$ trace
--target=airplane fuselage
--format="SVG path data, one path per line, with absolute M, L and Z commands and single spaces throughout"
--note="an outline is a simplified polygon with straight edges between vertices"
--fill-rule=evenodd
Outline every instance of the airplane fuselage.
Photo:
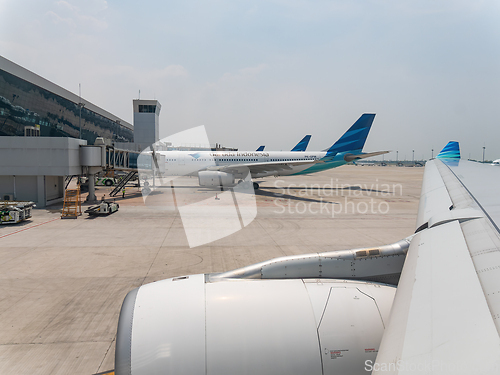
M 246 166 L 250 167 L 254 164 L 270 163 L 269 170 L 264 170 L 256 172 L 252 172 L 252 178 L 257 178 L 269 176 L 281 176 L 311 173 L 333 168 L 346 163 L 342 153 L 331 159 L 326 157 L 327 151 L 311 152 L 271 151 L 267 152 L 249 151 L 158 151 L 157 153 L 165 157 L 165 175 L 170 176 L 191 175 L 195 174 L 199 171 L 220 167 L 229 167 Z M 287 164 L 287 170 L 273 170 L 271 164 Z M 292 163 L 298 161 L 303 163 L 298 165 Z M 316 161 L 326 158 L 320 164 Z

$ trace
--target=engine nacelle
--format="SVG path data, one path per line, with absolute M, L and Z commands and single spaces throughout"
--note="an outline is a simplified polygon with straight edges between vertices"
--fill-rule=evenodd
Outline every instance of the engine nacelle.
M 124 301 L 120 315 L 116 342 L 115 371 L 116 375 L 166 374 L 214 374 L 223 375 L 246 374 L 365 374 L 366 361 L 374 362 L 391 307 L 396 288 L 374 283 L 329 279 L 255 280 L 228 279 L 211 282 L 209 275 L 194 275 L 165 280 L 145 285 L 130 292 Z
M 216 171 L 200 171 L 198 173 L 199 181 L 199 185 L 205 187 L 233 186 L 235 185 L 235 178 L 233 174 L 224 172 Z

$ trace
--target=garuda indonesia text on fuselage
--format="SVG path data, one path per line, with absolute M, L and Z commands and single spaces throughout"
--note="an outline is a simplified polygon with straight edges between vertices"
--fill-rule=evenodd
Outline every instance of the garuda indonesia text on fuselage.
M 249 173 L 252 179 L 260 178 L 268 176 L 282 176 L 314 173 L 337 167 L 351 161 L 389 152 L 383 151 L 368 153 L 362 151 L 374 119 L 375 114 L 363 114 L 331 147 L 323 151 L 305 151 L 301 152 L 293 151 L 207 151 L 159 151 L 157 153 L 165 156 L 165 164 L 164 177 L 175 176 L 198 175 L 200 186 L 214 187 L 219 186 L 231 186 L 247 178 Z M 258 184 L 254 183 L 254 187 L 258 189 Z

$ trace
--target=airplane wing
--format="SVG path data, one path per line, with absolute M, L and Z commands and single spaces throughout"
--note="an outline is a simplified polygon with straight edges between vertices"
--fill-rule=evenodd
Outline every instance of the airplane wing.
M 374 374 L 411 374 L 415 373 L 438 374 L 485 374 L 500 373 L 500 233 L 500 202 L 497 191 L 500 181 L 500 173 L 494 166 L 454 159 L 436 159 L 427 162 L 424 176 L 417 223 L 417 232 L 410 245 L 391 312 L 390 321 L 384 333 L 376 361 L 369 369 Z
M 319 160 L 294 160 L 296 161 L 276 162 L 248 163 L 242 164 L 238 164 L 222 166 L 217 166 L 209 167 L 208 170 L 213 170 L 230 173 L 237 174 L 246 174 L 249 170 L 252 175 L 267 174 L 271 174 L 291 170 L 293 166 L 309 166 L 318 163 L 323 162 Z

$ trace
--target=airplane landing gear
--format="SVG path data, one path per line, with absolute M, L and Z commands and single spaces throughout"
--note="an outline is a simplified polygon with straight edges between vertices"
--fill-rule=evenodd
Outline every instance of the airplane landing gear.
M 259 184 L 255 182 L 253 182 L 253 186 L 254 190 L 258 190 L 259 188 Z

